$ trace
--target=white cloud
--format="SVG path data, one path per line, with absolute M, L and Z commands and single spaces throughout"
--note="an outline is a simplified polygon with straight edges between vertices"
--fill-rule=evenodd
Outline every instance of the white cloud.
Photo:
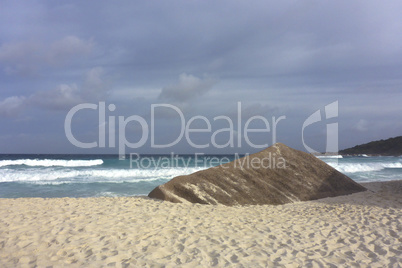
M 361 131 L 363 132 L 368 130 L 369 128 L 369 124 L 367 120 L 361 119 L 360 119 L 356 125 L 355 128 L 356 130 Z
M 92 52 L 94 44 L 92 40 L 83 40 L 75 36 L 67 36 L 50 44 L 42 42 L 31 41 L 13 42 L 5 43 L 0 46 L 0 64 L 4 64 L 3 71 L 8 75 L 25 75 L 34 73 L 46 66 L 62 65 L 74 59 L 78 59 L 83 56 L 88 55 Z
M 2 62 L 5 66 L 3 70 L 7 75 L 12 75 L 16 74 L 27 75 L 35 73 L 39 65 L 33 63 L 43 61 L 38 51 L 42 50 L 38 43 L 32 42 L 17 42 L 13 43 L 6 43 L 0 46 L 0 65 Z
M 177 84 L 163 88 L 158 98 L 164 100 L 171 101 L 184 102 L 191 99 L 201 96 L 207 93 L 217 82 L 217 80 L 207 77 L 203 79 L 184 73 L 179 76 L 179 80 Z
M 93 68 L 85 74 L 84 82 L 82 88 L 81 96 L 86 100 L 101 100 L 105 98 L 107 92 L 110 88 L 110 84 L 109 80 L 105 77 L 105 72 L 103 68 L 101 67 L 96 67 L 94 68 Z
M 54 42 L 50 45 L 50 50 L 47 55 L 50 63 L 58 64 L 64 61 L 71 57 L 85 55 L 89 54 L 91 52 L 94 45 L 92 40 L 86 41 L 82 40 L 75 36 L 67 36 Z
M 3 44 L 0 48 L 0 61 L 10 62 L 21 61 L 24 59 L 31 58 L 35 56 L 35 52 L 39 50 L 40 50 L 40 48 L 37 43 L 31 42 L 17 42 L 13 43 L 7 43 Z
M 87 72 L 84 78 L 83 85 L 80 87 L 75 84 L 60 84 L 55 89 L 38 91 L 31 95 L 26 97 L 24 96 L 21 97 L 15 96 L 10 97 L 0 102 L 0 115 L 5 116 L 12 116 L 18 114 L 25 106 L 30 105 L 35 107 L 39 107 L 51 110 L 64 110 L 69 109 L 75 105 L 84 102 L 96 102 L 104 99 L 109 88 L 108 87 L 109 83 L 107 79 L 104 78 L 104 72 L 102 67 L 95 67 Z
M 61 84 L 55 90 L 41 91 L 37 92 L 28 98 L 28 103 L 32 105 L 41 107 L 53 110 L 62 110 L 70 108 L 75 105 L 83 101 L 80 95 L 80 91 L 76 84 L 69 85 Z
M 7 98 L 0 102 L 0 115 L 3 116 L 8 117 L 12 117 L 16 116 L 20 113 L 23 108 L 23 107 L 26 97 L 13 96 Z
M 63 110 L 71 108 L 73 106 L 83 102 L 92 102 L 104 100 L 110 84 L 105 77 L 103 68 L 99 67 L 94 67 L 85 74 L 83 83 L 80 88 L 75 84 L 69 85 L 65 84 L 61 84 L 55 90 L 41 91 L 37 92 L 29 97 L 29 102 L 34 105 L 54 110 Z

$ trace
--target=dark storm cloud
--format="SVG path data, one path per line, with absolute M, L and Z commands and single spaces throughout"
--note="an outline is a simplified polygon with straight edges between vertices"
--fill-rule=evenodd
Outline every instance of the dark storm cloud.
M 229 1 L 130 1 L 108 2 L 70 1 L 66 3 L 42 1 L 2 1 L 0 12 L 0 119 L 11 127 L 2 129 L 0 136 L 8 136 L 4 144 L 19 144 L 10 131 L 21 119 L 38 114 L 53 117 L 52 111 L 67 111 L 71 106 L 84 102 L 112 101 L 128 114 L 148 114 L 145 110 L 151 103 L 168 102 L 179 105 L 185 113 L 205 115 L 232 114 L 239 100 L 248 114 L 279 115 L 288 115 L 288 122 L 298 125 L 313 112 L 336 100 L 342 115 L 339 119 L 340 129 L 354 131 L 365 141 L 382 135 L 385 137 L 400 134 L 402 126 L 392 121 L 402 112 L 399 102 L 402 90 L 402 23 L 400 16 L 402 5 L 400 1 L 309 1 L 255 1 L 251 2 Z M 289 124 L 283 132 L 283 140 L 292 140 L 297 129 Z M 26 128 L 26 134 L 35 132 Z

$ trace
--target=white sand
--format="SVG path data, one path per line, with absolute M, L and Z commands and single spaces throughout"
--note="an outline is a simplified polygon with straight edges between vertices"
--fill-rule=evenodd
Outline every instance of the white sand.
M 142 266 L 161 267 L 207 267 L 211 266 L 250 267 L 274 267 L 282 265 L 286 267 L 401 267 L 402 259 L 402 181 L 385 183 L 373 183 L 364 185 L 375 191 L 371 191 L 340 197 L 276 206 L 228 207 L 224 206 L 176 204 L 141 198 L 90 198 L 74 199 L 70 198 L 52 199 L 29 198 L 13 199 L 0 199 L 0 267 L 69 266 L 97 267 L 101 266 L 134 267 Z

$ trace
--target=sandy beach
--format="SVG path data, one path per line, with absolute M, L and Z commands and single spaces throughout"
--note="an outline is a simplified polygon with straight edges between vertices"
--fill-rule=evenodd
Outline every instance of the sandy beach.
M 401 267 L 402 259 L 402 181 L 363 184 L 369 191 L 346 196 L 275 206 L 228 207 L 220 205 L 177 204 L 138 197 L 116 198 L 64 198 L 46 199 L 36 198 L 0 199 L 0 267 L 71 267 L 99 267 L 103 266 L 128 267 L 148 266 L 153 267 L 279 267 Z

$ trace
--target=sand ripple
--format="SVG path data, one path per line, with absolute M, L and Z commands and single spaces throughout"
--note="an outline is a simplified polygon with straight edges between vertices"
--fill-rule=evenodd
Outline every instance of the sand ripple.
M 402 182 L 374 183 L 367 185 L 372 191 L 334 198 L 276 206 L 228 207 L 224 206 L 175 204 L 142 198 L 97 198 L 75 199 L 70 198 L 52 199 L 0 199 L 0 267 L 29 267 L 66 266 L 99 267 L 103 266 L 132 267 L 144 266 L 155 267 L 207 267 L 211 266 L 248 267 L 365 267 L 400 267 L 402 260 Z

